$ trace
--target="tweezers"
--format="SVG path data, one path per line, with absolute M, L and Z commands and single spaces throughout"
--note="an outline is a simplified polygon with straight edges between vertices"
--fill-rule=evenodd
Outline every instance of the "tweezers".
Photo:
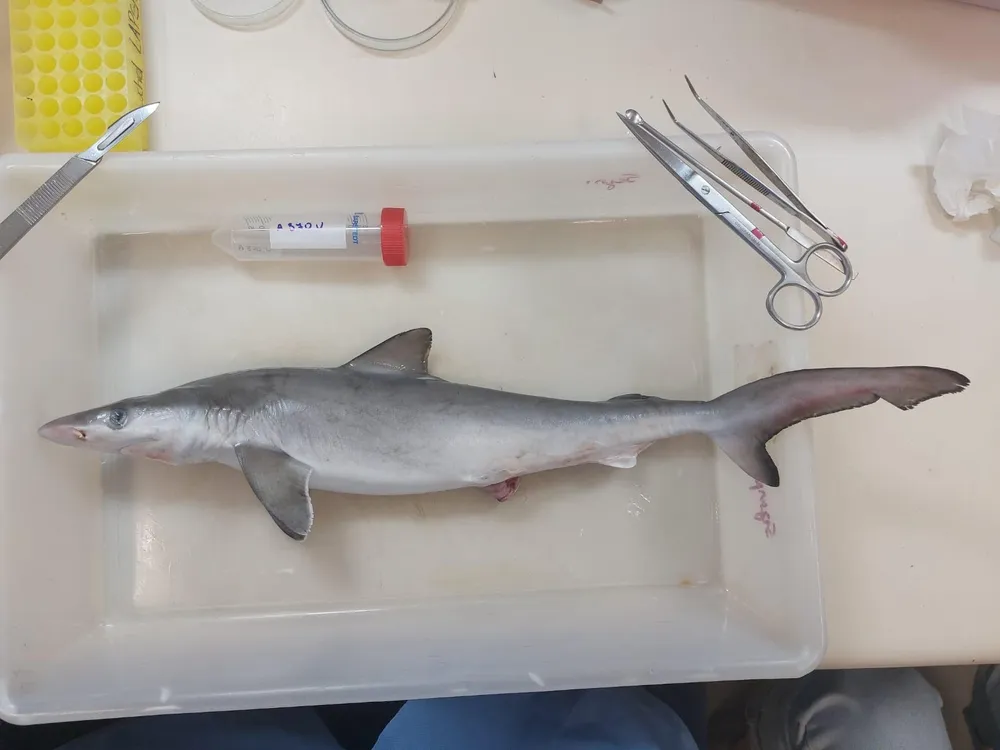
M 822 315 L 822 298 L 838 296 L 848 289 L 853 279 L 853 270 L 845 252 L 847 244 L 803 206 L 801 201 L 749 143 L 699 97 L 688 81 L 694 95 L 761 170 L 777 187 L 777 193 L 760 180 L 724 156 L 687 128 L 682 129 L 737 176 L 813 228 L 822 239 L 815 243 L 735 188 L 646 122 L 634 109 L 618 115 L 629 131 L 665 169 L 673 175 L 689 193 L 752 248 L 779 273 L 780 279 L 764 299 L 767 312 L 779 325 L 794 330 L 805 330 L 815 325 Z M 787 255 L 759 229 L 754 220 L 740 212 L 709 180 L 721 186 L 760 215 L 779 226 L 804 251 L 797 259 Z M 812 315 L 803 322 L 789 320 L 781 315 L 774 304 L 780 292 L 793 288 L 801 291 L 812 302 Z M 829 287 L 815 283 L 810 274 L 810 262 L 814 257 L 829 265 L 844 276 L 842 282 Z

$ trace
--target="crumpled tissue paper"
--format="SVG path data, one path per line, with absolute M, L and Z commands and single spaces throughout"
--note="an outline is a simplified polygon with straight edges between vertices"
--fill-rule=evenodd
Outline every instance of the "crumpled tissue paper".
M 936 157 L 933 170 L 934 192 L 942 208 L 956 221 L 964 221 L 974 216 L 986 213 L 1000 206 L 1000 116 L 967 107 L 963 108 L 964 134 L 951 130 L 942 144 Z M 1000 228 L 990 236 L 1000 243 Z

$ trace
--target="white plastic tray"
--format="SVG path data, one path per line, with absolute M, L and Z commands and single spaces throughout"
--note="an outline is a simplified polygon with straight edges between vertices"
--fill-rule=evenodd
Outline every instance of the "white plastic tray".
M 476 490 L 419 498 L 362 498 L 317 494 L 317 523 L 306 544 L 296 544 L 275 529 L 238 473 L 220 466 L 172 467 L 100 457 L 43 442 L 34 432 L 47 418 L 241 366 L 338 364 L 402 329 L 428 324 L 436 334 L 430 367 L 440 376 L 488 386 L 594 399 L 635 391 L 670 397 L 711 397 L 757 377 L 805 365 L 805 337 L 773 325 L 762 302 L 774 280 L 770 269 L 700 208 L 636 143 L 626 140 L 491 148 L 112 155 L 0 264 L 0 594 L 0 716 L 13 722 L 577 687 L 800 675 L 816 665 L 824 650 L 808 424 L 797 425 L 772 441 L 783 487 L 761 490 L 705 441 L 683 440 L 651 448 L 632 470 L 584 467 L 528 478 L 514 499 L 499 505 Z M 402 204 L 414 226 L 410 267 L 239 264 L 209 244 L 208 234 L 220 221 L 245 211 L 307 212 Z M 63 157 L 9 156 L 0 161 L 0 211 L 10 210 L 59 166 Z M 776 137 L 755 134 L 753 141 L 786 178 L 794 181 L 793 155 Z M 629 221 L 539 227 L 534 221 L 624 219 Z

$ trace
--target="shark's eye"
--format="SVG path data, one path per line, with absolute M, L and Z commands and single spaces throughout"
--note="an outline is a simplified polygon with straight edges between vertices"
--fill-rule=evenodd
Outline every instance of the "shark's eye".
M 120 408 L 116 408 L 109 411 L 107 423 L 112 429 L 117 430 L 121 429 L 125 426 L 128 416 L 126 411 Z

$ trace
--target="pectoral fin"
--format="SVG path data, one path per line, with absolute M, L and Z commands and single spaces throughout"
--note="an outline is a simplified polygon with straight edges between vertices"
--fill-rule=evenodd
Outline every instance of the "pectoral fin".
M 313 520 L 313 509 L 308 489 L 308 482 L 312 468 L 282 452 L 240 443 L 235 449 L 236 455 L 245 476 L 255 494 L 281 530 L 291 538 L 299 541 L 304 540 L 311 528 Z

